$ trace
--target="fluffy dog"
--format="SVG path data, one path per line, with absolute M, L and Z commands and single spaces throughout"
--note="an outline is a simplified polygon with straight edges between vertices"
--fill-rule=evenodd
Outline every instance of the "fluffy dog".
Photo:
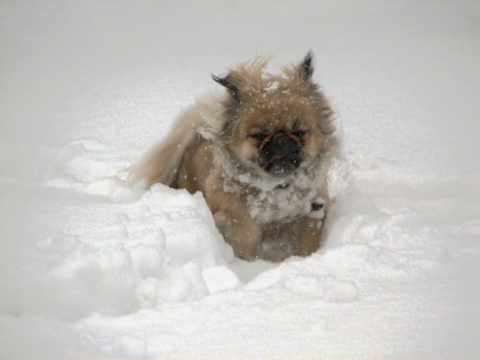
M 333 112 L 325 96 L 313 81 L 312 53 L 308 53 L 298 65 L 282 68 L 281 74 L 266 73 L 267 60 L 259 59 L 239 65 L 222 77 L 212 76 L 214 80 L 226 89 L 226 93 L 221 97 L 197 102 L 180 114 L 172 130 L 163 143 L 150 151 L 136 169 L 135 179 L 145 179 L 148 185 L 160 183 L 179 189 L 184 188 L 191 193 L 202 192 L 213 215 L 217 226 L 224 238 L 233 248 L 236 256 L 248 260 L 259 258 L 275 261 L 279 261 L 291 255 L 307 256 L 318 249 L 321 240 L 322 224 L 330 202 L 328 192 L 327 175 L 336 144 L 333 122 Z

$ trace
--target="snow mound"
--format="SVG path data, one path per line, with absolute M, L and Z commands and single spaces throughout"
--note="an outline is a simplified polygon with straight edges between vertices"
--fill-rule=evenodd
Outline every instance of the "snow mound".
M 92 313 L 116 316 L 133 312 L 146 307 L 154 307 L 165 302 L 191 301 L 202 298 L 210 293 L 238 286 L 238 280 L 224 265 L 233 258 L 233 251 L 224 241 L 215 226 L 210 212 L 201 194 L 192 196 L 186 192 L 173 190 L 159 185 L 140 195 L 134 202 L 107 205 L 99 203 L 84 210 L 92 221 L 87 228 L 78 228 L 75 219 L 65 220 L 74 223 L 51 236 L 37 241 L 36 245 L 28 250 L 28 258 L 36 263 L 35 268 L 27 270 L 28 276 L 24 279 L 20 294 L 12 288 L 2 305 L 17 314 L 40 313 L 46 312 L 55 317 L 67 319 L 78 319 Z M 33 291 L 39 295 L 34 298 L 27 295 Z M 223 287 L 217 279 L 225 276 Z M 112 186 L 111 195 L 119 190 Z M 140 191 L 131 188 L 132 193 Z

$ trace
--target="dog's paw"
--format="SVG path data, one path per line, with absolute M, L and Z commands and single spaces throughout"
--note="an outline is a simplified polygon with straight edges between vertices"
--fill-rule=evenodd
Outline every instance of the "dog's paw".
M 325 208 L 325 201 L 320 198 L 315 200 L 311 203 L 311 209 L 309 214 L 308 215 L 309 217 L 321 220 L 325 217 L 324 206 Z
M 322 200 L 317 200 L 311 203 L 311 211 L 313 212 L 322 210 L 325 204 L 326 203 Z

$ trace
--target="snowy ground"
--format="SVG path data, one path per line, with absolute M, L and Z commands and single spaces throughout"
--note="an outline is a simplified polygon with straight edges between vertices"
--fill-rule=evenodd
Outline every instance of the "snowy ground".
M 2 1 L 0 10 L 0 360 L 90 358 L 286 359 L 351 358 L 479 359 L 480 353 L 480 33 L 480 1 L 222 1 L 184 2 L 140 0 Z M 126 184 L 122 173 L 167 132 L 176 114 L 199 94 L 217 89 L 209 73 L 223 73 L 227 67 L 260 54 L 272 55 L 274 66 L 300 60 L 310 48 L 316 54 L 316 77 L 336 107 L 346 159 L 332 173 L 332 191 L 338 196 L 328 221 L 328 236 L 324 247 L 308 259 L 292 258 L 279 265 L 262 262 L 246 263 L 235 259 L 216 229 L 202 196 L 157 186 L 148 191 Z

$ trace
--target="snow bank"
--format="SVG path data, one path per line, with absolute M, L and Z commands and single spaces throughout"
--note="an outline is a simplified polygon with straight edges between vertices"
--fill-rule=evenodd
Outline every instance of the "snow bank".
M 479 43 L 478 2 L 307 2 L 226 3 L 214 0 L 200 4 L 115 1 L 0 3 L 0 78 L 0 359 L 131 358 L 370 358 L 476 358 L 480 352 L 477 339 L 480 321 L 480 165 L 478 135 Z M 316 75 L 338 111 L 344 157 L 331 171 L 331 192 L 337 198 L 327 219 L 327 236 L 324 246 L 310 258 L 290 258 L 278 265 L 263 261 L 249 263 L 233 258 L 232 249 L 221 239 L 203 197 L 157 185 L 150 190 L 126 183 L 124 171 L 166 133 L 175 115 L 205 89 L 213 88 L 208 72 L 221 73 L 228 66 L 273 49 L 289 49 L 273 59 L 280 64 L 301 58 L 311 47 L 317 56 Z
M 153 307 L 166 301 L 191 301 L 202 297 L 209 293 L 209 288 L 221 290 L 221 283 L 208 284 L 202 277 L 202 272 L 207 271 L 206 279 L 216 280 L 225 264 L 233 258 L 232 249 L 225 243 L 215 227 L 212 217 L 201 194 L 191 195 L 186 192 L 178 192 L 160 185 L 154 187 L 148 192 L 139 194 L 137 189 L 129 187 L 118 179 L 104 180 L 101 190 L 103 196 L 108 186 L 111 196 L 89 204 L 74 218 L 66 220 L 71 224 L 64 224 L 63 229 L 58 229 L 47 237 L 42 237 L 28 249 L 28 260 L 35 263 L 34 267 L 26 269 L 28 276 L 18 283 L 12 281 L 3 306 L 16 313 L 46 312 L 56 317 L 71 319 L 76 319 L 95 312 L 111 316 L 116 316 L 135 311 L 143 307 Z M 136 193 L 137 199 L 128 203 L 112 204 L 109 200 L 130 199 Z M 84 220 L 82 216 L 88 217 L 90 225 L 78 227 Z M 39 293 L 35 298 L 30 297 L 29 293 Z M 91 170 L 95 170 L 95 163 L 91 163 Z M 227 279 L 225 286 L 232 286 Z M 77 204 L 81 208 L 86 204 Z

